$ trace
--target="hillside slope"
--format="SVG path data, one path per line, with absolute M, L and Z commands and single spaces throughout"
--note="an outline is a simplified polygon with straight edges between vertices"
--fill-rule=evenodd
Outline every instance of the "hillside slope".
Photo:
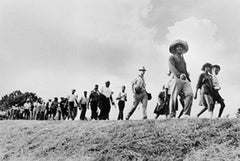
M 35 160 L 39 161 L 56 160 L 62 161 L 81 160 L 97 160 L 101 161 L 110 160 L 191 160 L 240 160 L 240 120 L 236 119 L 217 119 L 213 120 L 203 119 L 191 119 L 187 120 L 181 119 L 175 119 L 171 120 L 143 120 L 121 121 L 30 121 L 0 121 L 0 160 L 6 161 L 13 160 Z

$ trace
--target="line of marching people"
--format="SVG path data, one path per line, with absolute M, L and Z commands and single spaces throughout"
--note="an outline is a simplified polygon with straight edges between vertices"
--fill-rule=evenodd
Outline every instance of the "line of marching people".
M 187 53 L 189 48 L 187 42 L 180 40 L 176 40 L 170 45 L 169 50 L 171 54 L 168 60 L 170 80 L 164 85 L 163 90 L 158 96 L 158 103 L 154 111 L 156 120 L 161 115 L 166 115 L 167 118 L 176 118 L 176 112 L 179 108 L 179 103 L 183 107 L 178 117 L 178 118 L 182 117 L 186 118 L 190 116 L 191 112 L 193 99 L 196 99 L 198 95 L 198 91 L 200 90 L 200 105 L 203 107 L 196 117 L 198 117 L 208 109 L 211 119 L 213 116 L 213 110 L 216 102 L 221 105 L 218 117 L 221 117 L 223 111 L 225 106 L 224 99 L 220 96 L 219 91 L 221 88 L 217 76 L 220 70 L 220 65 L 212 65 L 209 63 L 204 64 L 202 68 L 202 72 L 199 77 L 195 93 L 193 91 L 191 85 L 190 73 L 187 70 L 187 64 L 184 58 L 184 54 Z M 11 118 L 14 119 L 19 118 L 41 120 L 48 120 L 75 119 L 77 115 L 78 107 L 81 111 L 80 120 L 86 120 L 86 110 L 90 108 L 91 110 L 91 120 L 109 120 L 109 114 L 112 106 L 116 108 L 116 105 L 113 98 L 112 99 L 113 92 L 110 88 L 110 81 L 107 81 L 103 87 L 100 90 L 97 84 L 91 92 L 88 98 L 86 90 L 82 97 L 78 98 L 75 88 L 67 98 L 61 98 L 60 102 L 57 97 L 53 100 L 49 100 L 47 103 L 27 100 L 23 107 L 13 107 L 10 112 Z M 138 69 L 139 73 L 132 82 L 131 88 L 133 95 L 133 100 L 132 105 L 125 119 L 128 120 L 133 114 L 139 104 L 142 104 L 142 118 L 147 120 L 147 105 L 152 96 L 147 90 L 144 76 L 146 71 L 145 67 Z M 125 91 L 126 87 L 123 85 L 121 91 L 117 97 L 119 110 L 118 120 L 123 120 L 123 112 L 127 98 L 127 94 Z
M 23 106 L 19 107 L 17 105 L 13 106 L 8 111 L 8 119 L 15 119 L 38 120 L 64 120 L 69 119 L 74 120 L 76 119 L 78 108 L 80 112 L 81 111 L 79 120 L 87 120 L 86 113 L 87 109 L 91 108 L 91 120 L 109 120 L 109 115 L 111 107 L 112 106 L 116 107 L 115 103 L 112 97 L 113 93 L 110 87 L 110 81 L 106 81 L 104 86 L 99 90 L 97 85 L 95 85 L 93 90 L 91 91 L 89 97 L 87 91 L 84 91 L 83 95 L 79 99 L 75 89 L 72 90 L 70 95 L 65 98 L 61 96 L 60 101 L 56 96 L 53 100 L 49 99 L 47 102 L 39 101 L 35 101 L 31 99 L 27 99 Z M 125 105 L 126 100 L 127 102 L 127 94 L 125 91 L 126 87 L 122 86 L 118 96 L 117 96 L 116 100 L 118 100 L 119 114 L 117 120 L 123 120 L 123 112 Z

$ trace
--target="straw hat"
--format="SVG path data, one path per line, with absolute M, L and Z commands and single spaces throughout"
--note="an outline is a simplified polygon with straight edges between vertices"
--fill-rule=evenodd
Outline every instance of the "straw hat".
M 178 45 L 182 45 L 182 46 L 184 50 L 183 49 L 183 54 L 187 52 L 189 50 L 188 43 L 182 40 L 176 40 L 170 45 L 169 49 L 170 53 L 175 54 L 176 52 L 176 46 Z
M 140 71 L 146 71 L 145 67 L 143 65 L 143 67 L 138 70 Z

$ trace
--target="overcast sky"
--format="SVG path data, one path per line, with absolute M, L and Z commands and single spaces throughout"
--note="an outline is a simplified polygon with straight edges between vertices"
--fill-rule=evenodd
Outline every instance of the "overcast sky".
M 214 64 L 218 64 L 222 67 L 219 77 L 222 88 L 220 92 L 226 103 L 226 108 L 223 115 L 231 114 L 232 118 L 240 106 L 238 92 L 240 88 L 240 64 L 240 32 L 239 28 L 240 22 L 240 0 L 183 0 L 179 1 L 175 0 L 100 0 L 43 0 L 39 1 L 29 0 L 0 0 L 0 71 L 1 75 L 0 84 L 0 97 L 15 90 L 35 92 L 44 99 L 63 96 L 67 96 L 74 87 L 80 96 L 84 90 L 90 91 L 96 83 L 101 87 L 106 80 L 110 80 L 115 98 L 122 85 L 126 85 L 129 98 L 125 112 L 129 111 L 132 101 L 132 94 L 130 88 L 131 81 L 138 75 L 138 68 L 145 66 L 147 70 L 146 74 L 147 88 L 153 95 L 153 100 L 149 103 L 148 114 L 153 119 L 152 111 L 156 103 L 156 98 L 163 84 L 167 81 L 169 46 L 174 39 L 183 39 L 189 43 L 189 52 L 184 55 L 187 62 L 187 66 L 191 76 L 193 90 L 195 91 L 196 82 L 201 72 L 201 66 L 207 62 Z M 198 100 L 194 100 L 192 117 L 199 111 Z M 141 110 L 137 110 L 136 118 L 141 118 Z M 114 120 L 117 110 L 112 109 L 112 118 Z M 218 105 L 214 114 L 218 113 L 219 107 Z

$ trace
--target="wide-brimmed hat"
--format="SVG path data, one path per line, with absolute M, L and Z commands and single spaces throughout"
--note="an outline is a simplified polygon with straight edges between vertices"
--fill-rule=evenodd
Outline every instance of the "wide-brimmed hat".
M 169 50 L 169 52 L 173 54 L 177 53 L 176 52 L 176 46 L 178 45 L 182 45 L 184 50 L 183 49 L 183 54 L 187 52 L 189 50 L 188 43 L 182 40 L 176 40 L 170 45 Z
M 218 68 L 220 70 L 221 69 L 219 65 L 212 65 L 212 68 Z
M 138 70 L 140 71 L 146 71 L 145 67 L 143 65 L 143 67 Z
M 202 66 L 201 70 L 203 70 L 204 71 L 206 67 L 209 67 L 211 70 L 212 66 L 210 63 L 206 63 Z

